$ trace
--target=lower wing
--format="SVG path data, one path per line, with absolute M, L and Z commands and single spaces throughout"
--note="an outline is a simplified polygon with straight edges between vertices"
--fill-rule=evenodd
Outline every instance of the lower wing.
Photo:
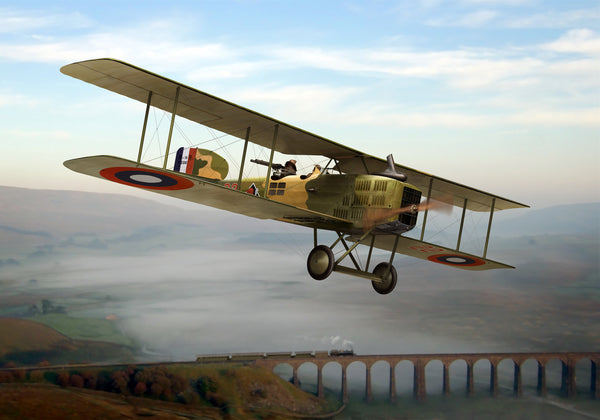
M 254 186 L 254 190 L 246 192 L 230 188 L 222 182 L 162 169 L 113 156 L 100 155 L 74 159 L 64 162 L 65 166 L 73 171 L 130 186 L 147 190 L 180 199 L 252 217 L 263 219 L 274 219 L 291 223 L 299 223 L 306 226 L 333 229 L 344 229 L 351 225 L 350 221 L 313 211 L 270 200 L 259 196 L 259 189 L 263 186 Z
M 377 248 L 386 250 L 393 251 L 397 239 L 396 252 L 436 263 L 467 270 L 484 270 L 506 268 L 515 268 L 512 266 L 477 256 L 430 243 L 406 237 L 390 234 L 384 235 L 370 235 L 361 241 L 361 244 L 370 245 L 373 239 L 373 246 Z M 348 240 L 355 242 L 361 238 L 354 236 L 349 236 Z

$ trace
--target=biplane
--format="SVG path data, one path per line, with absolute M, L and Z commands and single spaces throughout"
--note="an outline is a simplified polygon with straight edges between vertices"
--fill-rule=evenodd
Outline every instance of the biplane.
M 61 68 L 62 73 L 147 104 L 137 160 L 104 155 L 84 157 L 65 161 L 64 165 L 71 170 L 114 182 L 261 219 L 273 219 L 314 229 L 314 247 L 307 257 L 307 271 L 313 279 L 322 280 L 336 272 L 369 279 L 376 293 L 389 294 L 397 283 L 397 271 L 393 264 L 394 256 L 398 253 L 465 270 L 482 270 L 514 267 L 486 258 L 493 216 L 496 211 L 529 206 L 395 163 L 391 154 L 385 159 L 372 156 L 124 62 L 112 59 L 96 59 L 69 64 Z M 197 147 L 181 147 L 175 152 L 170 152 L 173 128 L 177 116 L 237 138 L 244 142 L 239 171 L 228 177 L 230 169 L 227 161 L 213 151 Z M 435 201 L 463 209 L 456 247 L 441 246 L 424 240 L 429 211 Z M 162 168 L 141 162 L 150 107 L 166 111 L 171 117 Z M 489 213 L 484 249 L 481 256 L 461 251 L 460 247 L 466 210 Z M 310 173 L 298 174 L 292 160 L 285 165 L 274 162 L 275 151 L 284 155 L 324 156 L 327 165 L 315 165 Z M 246 163 L 249 143 L 269 150 L 269 160 L 253 159 Z M 244 167 L 249 163 L 265 166 L 266 173 L 257 177 L 244 178 Z M 374 248 L 389 252 L 389 258 L 369 269 Z M 330 245 L 318 244 L 318 230 L 335 232 L 335 241 Z M 422 218 L 420 240 L 403 235 L 415 227 L 420 214 Z M 354 254 L 359 246 L 368 248 L 368 256 L 364 265 Z M 332 251 L 337 247 L 338 257 Z

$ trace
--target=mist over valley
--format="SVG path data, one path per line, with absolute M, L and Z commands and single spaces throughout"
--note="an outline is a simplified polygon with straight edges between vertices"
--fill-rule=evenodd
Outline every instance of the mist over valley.
M 114 313 L 124 334 L 139 342 L 144 351 L 139 358 L 189 359 L 200 353 L 259 351 L 283 351 L 351 347 L 358 353 L 410 353 L 478 351 L 579 351 L 600 346 L 600 282 L 598 278 L 598 203 L 521 211 L 518 215 L 500 211 L 495 215 L 489 257 L 513 264 L 517 269 L 472 273 L 400 256 L 394 259 L 399 275 L 397 290 L 387 296 L 377 295 L 365 280 L 334 274 L 322 283 L 312 280 L 306 272 L 306 255 L 312 247 L 312 231 L 283 223 L 257 220 L 199 206 L 192 210 L 130 196 L 0 187 L 0 241 L 0 315 L 25 313 L 28 306 L 47 298 L 65 307 L 70 316 L 103 318 Z

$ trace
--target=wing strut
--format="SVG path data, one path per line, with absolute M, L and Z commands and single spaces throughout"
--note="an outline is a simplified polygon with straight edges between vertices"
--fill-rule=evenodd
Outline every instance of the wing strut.
M 461 220 L 458 237 L 456 249 L 456 251 L 459 251 L 460 247 L 461 240 L 464 224 L 468 200 L 466 197 L 464 200 L 463 210 L 462 213 Z
M 435 178 L 431 177 L 429 183 L 428 191 L 427 193 L 426 206 L 423 223 L 421 230 L 421 234 L 420 239 L 422 242 L 424 239 L 425 230 L 427 219 L 429 208 L 431 197 L 432 188 L 434 179 Z
M 370 172 L 364 158 L 361 154 L 360 159 L 364 167 L 367 174 L 370 174 Z
M 274 155 L 278 134 L 279 124 L 274 125 L 274 130 L 272 143 L 271 150 L 268 167 L 265 183 L 265 191 L 264 196 L 266 199 L 267 195 L 267 192 L 269 187 L 269 183 L 272 166 Z
M 163 167 L 163 169 L 166 169 L 169 155 L 170 147 L 172 136 L 177 109 L 178 102 L 181 85 L 178 85 L 176 90 L 173 108 L 171 122 L 169 132 L 166 149 L 165 153 L 165 157 Z
M 145 137 L 147 125 L 151 103 L 153 92 L 149 91 L 143 126 L 142 131 L 137 161 L 138 165 L 141 163 L 141 159 Z
M 495 207 L 496 198 L 494 198 L 493 197 L 490 211 L 490 215 L 488 223 L 488 227 L 486 236 L 486 240 L 484 249 L 483 258 L 486 258 L 491 229 L 493 216 Z
M 245 141 L 242 155 L 242 159 L 240 164 L 240 168 L 237 185 L 239 189 L 240 188 L 242 180 L 244 165 L 245 160 L 251 131 L 251 127 L 249 126 L 246 131 Z
M 374 247 L 375 235 L 371 236 L 371 240 L 368 254 L 367 261 L 365 267 L 365 271 L 368 271 L 371 259 L 373 247 Z

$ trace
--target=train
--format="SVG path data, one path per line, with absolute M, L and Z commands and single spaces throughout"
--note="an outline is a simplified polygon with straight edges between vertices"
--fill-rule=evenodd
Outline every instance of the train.
M 196 361 L 204 363 L 209 362 L 224 362 L 247 361 L 262 359 L 278 359 L 301 358 L 312 358 L 335 357 L 353 356 L 355 355 L 353 350 L 325 350 L 321 351 L 306 351 L 284 352 L 268 352 L 234 353 L 216 354 L 196 355 Z

